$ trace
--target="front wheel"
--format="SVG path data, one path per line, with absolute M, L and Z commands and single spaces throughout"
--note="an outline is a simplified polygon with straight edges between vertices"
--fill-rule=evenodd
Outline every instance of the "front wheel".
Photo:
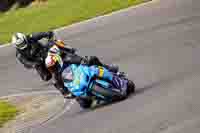
M 81 108 L 86 109 L 90 108 L 92 104 L 92 100 L 91 99 L 87 99 L 77 98 L 76 100 L 79 104 Z
M 128 79 L 127 90 L 127 94 L 130 95 L 130 94 L 135 92 L 135 85 L 133 81 L 129 80 Z

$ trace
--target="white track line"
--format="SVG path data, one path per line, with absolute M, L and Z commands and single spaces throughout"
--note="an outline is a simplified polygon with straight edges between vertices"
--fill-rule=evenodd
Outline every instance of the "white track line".
M 59 114 L 55 116 L 52 116 L 54 117 L 47 120 L 40 124 L 40 126 L 46 125 L 47 124 L 57 119 L 67 112 L 67 111 L 71 110 L 73 103 L 74 105 L 76 101 L 77 100 L 73 99 L 67 104 L 69 105 L 66 105 L 62 112 L 59 112 Z M 66 99 L 64 99 L 64 103 L 66 103 Z
M 12 97 L 23 96 L 27 96 L 39 94 L 44 94 L 53 93 L 57 93 L 61 95 L 58 91 L 57 91 L 51 90 L 53 91 L 42 91 L 28 92 L 23 93 L 8 95 L 9 96 L 4 96 L 0 97 L 0 99 L 4 99 Z
M 72 106 L 76 101 L 77 100 L 73 99 L 66 105 L 65 106 L 66 102 L 67 104 L 66 99 L 62 98 L 64 99 L 64 103 L 63 110 L 62 112 L 57 113 L 46 120 L 44 122 L 28 126 L 30 127 L 28 128 L 33 128 L 38 125 L 42 126 L 49 123 L 50 122 L 55 120 L 62 116 L 63 114 L 70 110 L 71 110 Z M 5 96 L 0 97 L 0 99 L 4 99 L 12 97 L 25 96 L 35 95 L 42 94 L 47 94 L 54 93 L 62 95 L 57 91 L 37 91 L 35 92 L 28 92 L 24 93 L 16 94 Z
M 0 48 L 4 48 L 5 47 L 10 46 L 9 42 L 8 44 L 4 44 L 0 45 Z
M 136 8 L 147 6 L 147 5 L 155 3 L 161 1 L 159 0 L 152 0 L 147 2 L 146 2 L 133 6 L 127 8 L 121 9 L 117 11 L 112 12 L 104 15 L 95 17 L 87 20 L 84 20 L 80 22 L 74 23 L 70 25 L 56 29 L 54 30 L 57 31 L 66 30 L 80 25 L 84 25 L 86 23 L 95 21 L 93 22 L 95 22 L 100 19 L 105 19 L 107 17 L 122 13 L 127 12 Z

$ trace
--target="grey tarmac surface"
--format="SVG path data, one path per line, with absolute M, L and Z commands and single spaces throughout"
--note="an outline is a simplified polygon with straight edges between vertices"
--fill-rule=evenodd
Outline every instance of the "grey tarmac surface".
M 199 100 L 200 90 L 200 29 L 200 0 L 160 0 L 147 5 L 131 9 L 117 14 L 92 21 L 59 31 L 57 35 L 68 43 L 79 49 L 81 55 L 95 55 L 100 56 L 103 61 L 107 63 L 113 62 L 119 64 L 122 71 L 128 72 L 130 78 L 136 83 L 137 89 L 137 94 L 122 102 L 90 111 L 82 112 L 77 105 L 73 105 L 71 110 L 58 119 L 40 127 L 36 127 L 30 132 L 35 133 L 64 133 L 68 132 L 79 133 L 87 133 L 91 132 L 100 133 L 185 133 L 200 133 L 200 104 Z M 22 66 L 16 63 L 14 51 L 10 46 L 0 50 L 0 56 L 1 60 L 0 69 L 0 82 L 1 86 L 0 95 L 6 95 L 16 93 L 46 90 L 54 89 L 46 83 L 41 82 L 38 78 L 37 74 L 23 69 Z

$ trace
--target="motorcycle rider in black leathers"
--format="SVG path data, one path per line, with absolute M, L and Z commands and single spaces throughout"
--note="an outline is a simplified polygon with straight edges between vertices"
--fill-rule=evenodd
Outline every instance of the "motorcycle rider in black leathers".
M 52 77 L 51 73 L 48 70 L 45 65 L 45 61 L 44 61 L 47 56 L 48 51 L 52 46 L 56 44 L 59 48 L 61 51 L 63 60 L 65 63 L 76 64 L 80 64 L 82 63 L 90 65 L 97 65 L 106 67 L 108 69 L 113 72 L 117 72 L 119 67 L 115 66 L 107 65 L 100 62 L 100 60 L 95 56 L 86 57 L 82 57 L 78 55 L 76 55 L 76 51 L 75 49 L 65 45 L 64 44 L 61 40 L 54 40 L 54 34 L 51 30 L 47 32 L 41 32 L 33 33 L 29 35 L 26 35 L 22 33 L 17 33 L 12 36 L 12 44 L 16 49 L 16 56 L 17 60 L 23 64 L 25 68 L 29 69 L 34 68 L 36 69 L 40 76 L 42 80 L 47 81 L 49 81 Z M 62 94 L 66 93 L 62 91 L 63 85 L 63 83 L 59 77 L 55 79 L 54 86 L 61 91 Z M 45 38 L 49 40 L 48 43 L 44 44 L 39 41 L 44 38 Z

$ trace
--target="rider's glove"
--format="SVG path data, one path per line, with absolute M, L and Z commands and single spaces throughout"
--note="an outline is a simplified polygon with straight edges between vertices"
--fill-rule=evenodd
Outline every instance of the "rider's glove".
M 53 31 L 49 31 L 47 32 L 48 34 L 49 39 L 52 39 L 54 36 L 54 32 Z
M 76 53 L 77 49 L 75 48 L 71 48 L 71 53 L 74 54 Z

